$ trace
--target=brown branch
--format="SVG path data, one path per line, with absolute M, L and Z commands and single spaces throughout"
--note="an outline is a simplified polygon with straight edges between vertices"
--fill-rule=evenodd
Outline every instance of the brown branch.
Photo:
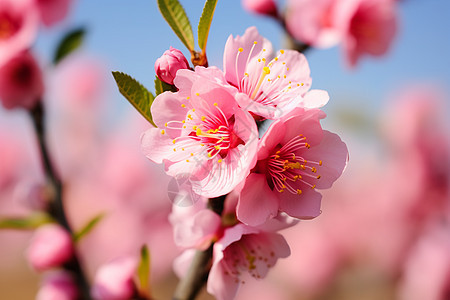
M 45 141 L 45 112 L 41 100 L 35 107 L 29 111 L 32 119 L 39 146 L 40 153 L 46 178 L 47 189 L 50 191 L 49 196 L 48 211 L 51 216 L 72 235 L 73 233 L 65 214 L 62 196 L 63 190 L 63 185 L 52 163 Z M 79 298 L 83 300 L 91 300 L 89 283 L 84 275 L 80 262 L 76 254 L 75 253 L 72 259 L 62 267 L 75 275 L 75 280 L 79 288 L 80 295 Z

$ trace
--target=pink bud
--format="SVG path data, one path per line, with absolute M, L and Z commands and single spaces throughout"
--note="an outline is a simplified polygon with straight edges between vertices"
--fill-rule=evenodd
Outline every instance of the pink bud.
M 131 299 L 135 292 L 135 286 L 133 280 L 137 267 L 137 261 L 131 257 L 125 257 L 113 261 L 100 267 L 96 274 L 92 290 L 92 297 L 99 300 L 116 300 Z
M 277 16 L 277 8 L 276 4 L 274 0 L 242 0 L 242 5 L 247 11 L 255 13 L 264 15 Z
M 76 300 L 78 297 L 78 291 L 76 286 L 74 283 L 72 276 L 67 273 L 62 271 L 59 271 L 54 273 L 49 274 L 45 279 L 36 296 L 36 300 Z
M 68 261 L 72 257 L 73 253 L 72 239 L 68 232 L 60 226 L 55 224 L 47 224 L 49 225 L 44 225 L 38 228 L 35 233 L 27 252 L 27 256 L 32 267 L 38 271 L 42 271 L 59 266 Z
M 0 100 L 5 108 L 10 109 L 18 107 L 22 107 L 30 110 L 40 99 L 43 93 L 44 89 L 41 70 L 33 56 L 27 51 L 20 53 L 10 60 L 0 68 Z
M 155 65 L 155 71 L 157 75 L 160 80 L 167 83 L 172 84 L 178 70 L 183 69 L 189 69 L 189 64 L 187 60 L 180 50 L 176 49 L 177 48 L 170 47 L 170 49 L 164 52 L 162 56 L 156 60 Z

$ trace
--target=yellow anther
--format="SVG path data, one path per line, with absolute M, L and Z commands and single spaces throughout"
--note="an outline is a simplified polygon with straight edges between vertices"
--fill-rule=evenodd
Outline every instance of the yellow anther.
M 183 125 L 185 122 L 185 120 L 182 120 Z
M 306 143 L 305 142 L 305 147 L 309 149 L 311 147 L 310 144 Z
M 208 153 L 207 155 L 208 157 L 212 157 L 211 153 Z
M 302 194 L 302 190 L 298 189 L 297 188 L 297 193 L 298 195 Z
M 311 170 L 314 174 L 315 173 L 317 172 L 317 169 L 314 167 L 312 167 Z
M 186 162 L 189 162 L 189 159 L 186 159 Z
M 320 179 L 321 177 L 321 175 L 319 175 L 315 178 Z
M 301 83 L 301 86 L 304 86 L 304 83 Z
M 165 134 L 165 130 L 163 130 L 165 129 L 161 130 L 161 134 Z
M 265 50 L 267 49 L 263 49 L 263 52 L 267 51 Z
M 285 62 L 281 63 L 284 65 L 287 63 Z
M 176 142 L 175 138 L 172 142 L 173 142 L 174 145 Z
M 297 86 L 300 86 L 300 84 L 297 84 Z
M 190 98 L 190 96 L 189 96 L 185 99 L 189 100 Z
M 288 66 L 286 70 L 289 71 L 289 67 Z
M 216 150 L 220 150 L 220 146 L 216 146 L 218 145 L 214 146 L 214 147 Z
M 258 42 L 256 41 L 254 41 L 255 46 Z
M 192 120 L 193 119 L 191 114 L 188 114 L 187 118 Z
M 315 189 L 316 185 L 314 185 L 310 188 Z
M 202 132 L 200 128 L 197 128 L 196 133 L 197 136 L 199 136 L 203 133 Z
M 278 191 L 281 193 L 284 192 L 283 188 L 282 190 Z
M 281 78 L 280 74 L 279 76 L 278 74 L 278 78 Z
M 186 106 L 185 104 L 181 104 L 181 105 L 184 109 Z
M 164 126 L 167 127 L 168 125 L 168 123 L 165 123 Z
M 248 73 L 244 73 L 245 76 L 249 76 L 249 74 Z
M 280 156 L 279 155 L 275 155 L 274 158 L 274 159 L 278 159 Z
M 282 77 L 286 78 L 288 76 L 285 75 Z
M 264 58 L 262 58 L 262 61 L 265 62 L 267 60 Z
M 280 151 L 277 151 L 276 154 L 280 154 Z
M 176 148 L 174 148 L 173 151 L 176 152 Z
M 200 146 L 203 146 L 201 147 L 205 146 L 205 145 L 201 143 Z
M 185 151 L 185 149 L 183 148 L 180 149 L 183 151 Z
M 278 57 L 274 57 L 276 58 L 273 60 L 278 61 Z
M 199 96 L 199 93 L 195 93 L 196 96 Z
M 218 103 L 215 103 L 212 105 L 217 106 L 218 106 Z
M 239 52 L 243 52 L 243 48 L 239 48 L 238 50 Z
M 194 154 L 192 153 L 189 154 L 192 156 L 194 156 Z
M 285 52 L 282 48 L 280 51 L 281 54 L 284 54 Z
M 264 73 L 266 74 L 270 74 L 270 68 L 268 67 L 264 67 L 263 70 Z
M 222 163 L 222 161 L 224 160 L 220 159 L 219 158 L 218 163 Z
M 186 129 L 186 126 L 183 126 L 183 129 Z
M 205 115 L 204 117 L 203 115 L 201 118 L 202 121 L 205 121 L 206 119 Z
M 192 110 L 192 112 L 195 112 L 196 111 L 194 107 Z
M 306 169 L 305 166 L 305 165 L 300 165 L 300 167 L 303 171 L 304 170 Z
M 197 126 L 195 124 L 193 127 L 193 130 L 196 130 L 197 128 Z
M 258 62 L 261 62 L 261 59 L 258 59 Z
M 319 163 L 319 166 L 322 166 L 322 161 L 320 159 Z

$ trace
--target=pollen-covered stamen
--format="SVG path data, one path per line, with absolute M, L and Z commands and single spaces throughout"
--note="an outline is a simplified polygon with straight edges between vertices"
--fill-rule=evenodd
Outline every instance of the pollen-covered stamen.
M 254 278 L 259 279 L 265 276 L 267 272 L 267 269 L 272 267 L 275 265 L 277 258 L 274 251 L 272 251 L 263 238 L 254 234 L 242 236 L 241 240 L 235 242 L 226 248 L 224 252 L 224 258 L 222 262 L 226 276 L 230 276 L 234 279 L 236 283 L 246 283 L 242 280 L 242 276 L 247 273 Z
M 269 185 L 274 189 L 280 192 L 288 191 L 294 194 L 302 194 L 302 187 L 306 186 L 314 189 L 316 186 L 315 182 L 322 177 L 318 172 L 318 168 L 322 165 L 322 161 L 310 161 L 301 156 L 311 147 L 304 136 L 300 135 L 293 138 L 273 154 L 269 158 L 267 164 L 270 181 Z

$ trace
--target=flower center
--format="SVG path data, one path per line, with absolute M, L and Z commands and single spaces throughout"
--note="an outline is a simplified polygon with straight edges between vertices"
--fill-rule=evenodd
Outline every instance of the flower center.
M 245 283 L 241 278 L 245 272 L 249 273 L 253 278 L 259 279 L 265 276 L 266 270 L 274 265 L 276 260 L 275 253 L 264 244 L 264 240 L 260 240 L 256 234 L 243 235 L 241 239 L 227 247 L 224 253 L 224 259 L 223 264 L 225 271 L 225 275 L 234 277 L 236 283 Z
M 267 172 L 268 182 L 272 189 L 274 189 L 281 193 L 287 190 L 288 192 L 300 195 L 302 191 L 301 187 L 305 185 L 313 189 L 316 188 L 315 181 L 321 178 L 321 175 L 317 175 L 317 167 L 322 166 L 322 161 L 313 161 L 307 160 L 300 155 L 311 147 L 306 141 L 306 137 L 299 135 L 292 139 L 272 155 L 269 158 L 267 164 Z
M 5 12 L 0 12 L 0 40 L 5 40 L 9 38 L 15 34 L 18 30 L 20 26 L 20 25 L 9 13 Z
M 235 120 L 234 116 L 228 119 L 220 108 L 217 103 L 213 104 L 215 111 L 210 112 L 206 111 L 200 111 L 193 108 L 189 110 L 184 120 L 167 122 L 164 126 L 170 129 L 177 129 L 181 130 L 181 135 L 173 140 L 174 147 L 172 151 L 191 151 L 190 154 L 193 158 L 200 156 L 208 159 L 212 159 L 219 155 L 218 163 L 221 163 L 226 156 L 229 150 L 244 142 L 232 131 Z M 187 109 L 186 104 L 180 105 Z M 160 133 L 165 134 L 164 128 Z M 197 150 L 199 145 L 202 150 Z M 187 158 L 186 162 L 191 162 Z
M 243 48 L 239 48 L 236 56 L 235 63 L 236 77 L 238 81 L 238 90 L 245 93 L 253 100 L 262 104 L 276 106 L 283 101 L 283 96 L 287 93 L 298 92 L 298 89 L 303 89 L 304 83 L 300 82 L 292 82 L 289 77 L 289 68 L 283 58 L 285 51 L 281 49 L 277 57 L 276 57 L 268 63 L 266 57 L 262 56 L 267 53 L 264 48 L 261 56 L 250 59 L 255 48 L 258 42 L 254 41 L 245 64 L 244 75 L 241 79 L 239 76 L 240 72 L 238 63 L 240 55 L 244 51 Z

